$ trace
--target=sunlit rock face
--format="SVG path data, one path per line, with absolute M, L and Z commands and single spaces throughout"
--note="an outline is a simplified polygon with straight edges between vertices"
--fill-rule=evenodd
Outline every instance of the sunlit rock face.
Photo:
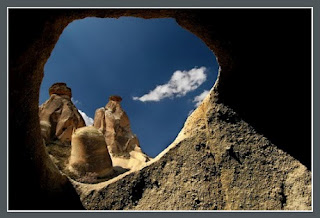
M 110 96 L 109 101 L 105 107 L 97 109 L 94 120 L 94 126 L 102 132 L 105 136 L 106 141 L 111 153 L 116 156 L 119 155 L 124 155 L 135 149 L 135 147 L 139 147 L 139 142 L 137 137 L 132 132 L 130 126 L 130 122 L 128 117 L 126 113 L 122 108 L 120 104 L 122 98 L 119 96 Z
M 85 122 L 75 106 L 71 100 L 71 89 L 64 83 L 54 83 L 49 89 L 50 98 L 44 103 L 39 107 L 39 113 L 41 133 L 43 138 L 47 142 L 57 139 L 67 144 L 71 144 L 71 136 L 73 131 L 78 128 L 85 126 Z
M 98 129 L 103 133 L 114 164 L 127 169 L 133 169 L 139 167 L 150 159 L 147 155 L 143 153 L 140 147 L 138 139 L 136 135 L 132 133 L 130 126 L 130 122 L 128 117 L 126 113 L 122 108 L 120 103 L 123 99 L 119 96 L 110 96 L 109 101 L 104 108 L 100 108 L 96 110 L 95 115 L 94 122 L 93 126 Z
M 104 177 L 112 173 L 112 161 L 110 157 L 106 143 L 103 134 L 99 130 L 91 126 L 87 127 L 83 127 L 78 129 L 72 134 L 71 153 L 69 164 L 69 170 L 76 173 L 77 175 L 82 176 L 88 173 L 95 173 L 97 177 Z

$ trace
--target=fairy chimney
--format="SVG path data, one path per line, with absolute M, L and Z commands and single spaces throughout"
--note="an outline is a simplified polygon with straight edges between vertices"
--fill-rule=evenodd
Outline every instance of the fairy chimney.
M 43 138 L 47 142 L 57 139 L 67 144 L 71 144 L 71 137 L 73 130 L 85 126 L 85 122 L 80 114 L 78 110 L 71 100 L 72 95 L 71 90 L 65 83 L 54 83 L 49 89 L 50 98 L 44 103 L 39 107 L 39 113 L 41 133 Z
M 140 148 L 139 141 L 136 135 L 133 134 L 130 127 L 130 122 L 128 117 L 126 113 L 122 108 L 120 103 L 123 99 L 119 96 L 114 95 L 109 97 L 109 101 L 104 108 L 100 108 L 96 110 L 95 115 L 94 122 L 93 126 L 100 130 L 104 135 L 106 142 L 110 152 L 114 156 L 119 156 L 128 154 L 131 151 L 138 147 Z

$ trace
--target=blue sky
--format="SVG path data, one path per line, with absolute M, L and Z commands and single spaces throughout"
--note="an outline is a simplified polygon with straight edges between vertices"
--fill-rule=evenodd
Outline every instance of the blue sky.
M 181 129 L 189 113 L 211 88 L 217 78 L 218 66 L 214 55 L 204 43 L 194 35 L 179 26 L 174 19 L 146 19 L 123 17 L 117 19 L 88 18 L 75 21 L 68 25 L 61 36 L 45 66 L 44 77 L 40 92 L 40 104 L 44 103 L 49 97 L 48 90 L 51 85 L 56 82 L 65 82 L 72 89 L 73 101 L 84 117 L 94 118 L 95 109 L 105 106 L 110 95 L 120 95 L 123 99 L 121 105 L 128 115 L 131 123 L 132 131 L 138 136 L 142 150 L 150 156 L 155 157 L 173 141 Z

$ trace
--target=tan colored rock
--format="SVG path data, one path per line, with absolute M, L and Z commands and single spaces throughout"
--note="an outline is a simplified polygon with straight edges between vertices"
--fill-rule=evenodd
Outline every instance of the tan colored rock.
M 105 108 L 100 108 L 96 110 L 94 118 L 94 122 L 93 126 L 97 128 L 104 134 L 105 134 L 106 130 L 105 113 Z
M 72 132 L 76 129 L 85 126 L 85 122 L 75 106 L 71 100 L 71 88 L 67 87 L 65 83 L 55 83 L 49 88 L 50 98 L 46 102 L 39 107 L 39 113 L 41 133 L 43 138 L 47 142 L 57 139 L 70 145 Z
M 130 122 L 128 117 L 126 113 L 122 108 L 120 104 L 122 98 L 119 96 L 110 96 L 109 101 L 105 107 L 106 108 L 100 108 L 96 110 L 93 126 L 99 129 L 104 135 L 111 154 L 115 156 L 120 155 L 125 155 L 132 151 L 137 147 L 140 147 L 138 138 L 132 132 L 130 126 Z
M 69 170 L 79 175 L 84 175 L 87 173 L 95 173 L 99 177 L 104 177 L 112 173 L 112 161 L 110 157 L 106 143 L 103 134 L 99 130 L 91 126 L 83 127 L 78 129 L 73 133 L 72 137 L 71 150 L 71 154 L 69 162 Z
M 140 146 L 139 141 L 136 135 L 132 133 L 130 126 L 130 122 L 128 117 L 125 111 L 121 107 L 120 103 L 122 99 L 120 96 L 110 96 L 109 101 L 105 107 L 97 109 L 95 113 L 94 122 L 93 126 L 98 129 L 102 132 L 105 138 L 114 166 L 132 170 L 138 169 L 151 159 L 141 150 Z

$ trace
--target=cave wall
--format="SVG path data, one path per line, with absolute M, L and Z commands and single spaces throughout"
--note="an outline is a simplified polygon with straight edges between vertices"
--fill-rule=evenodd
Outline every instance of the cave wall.
M 43 77 L 44 66 L 50 55 L 64 28 L 74 20 L 91 16 L 98 17 L 109 17 L 132 16 L 147 18 L 173 17 L 182 26 L 202 39 L 215 54 L 221 67 L 218 83 L 216 87 L 217 99 L 237 111 L 239 115 L 280 148 L 287 152 L 300 161 L 310 169 L 311 161 L 311 9 L 259 9 L 255 10 L 249 9 L 223 9 L 155 10 L 59 9 L 9 9 L 9 209 L 83 209 L 76 193 L 68 180 L 62 176 L 49 159 L 41 140 L 38 114 L 39 96 L 40 85 Z

